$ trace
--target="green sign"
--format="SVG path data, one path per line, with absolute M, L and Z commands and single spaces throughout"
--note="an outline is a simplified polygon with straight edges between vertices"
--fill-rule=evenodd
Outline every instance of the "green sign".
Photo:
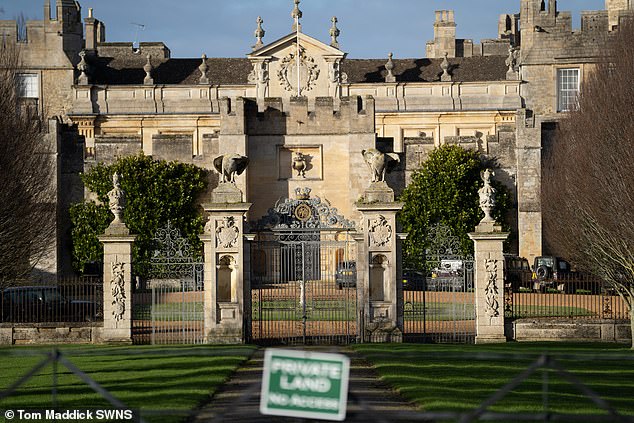
M 266 349 L 265 356 L 260 407 L 261 414 L 306 418 L 344 421 L 346 412 L 350 359 L 344 355 L 277 349 Z

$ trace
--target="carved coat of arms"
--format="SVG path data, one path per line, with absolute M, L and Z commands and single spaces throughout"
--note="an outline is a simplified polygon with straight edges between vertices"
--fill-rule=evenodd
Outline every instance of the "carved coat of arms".
M 380 247 L 388 246 L 390 244 L 392 236 L 392 228 L 389 223 L 385 217 L 382 215 L 370 221 L 369 231 L 369 235 L 371 246 Z
M 313 58 L 307 55 L 305 49 L 300 46 L 299 60 L 300 86 L 300 91 L 310 91 L 314 86 L 320 72 L 318 67 Z M 293 92 L 297 92 L 297 73 L 298 69 L 296 55 L 296 49 L 292 49 L 294 50 L 282 59 L 280 68 L 277 73 L 280 84 L 288 91 Z
M 238 239 L 239 235 L 239 229 L 235 225 L 235 221 L 234 217 L 225 217 L 223 221 L 220 222 L 216 230 L 217 245 L 223 248 L 230 248 L 234 247 Z

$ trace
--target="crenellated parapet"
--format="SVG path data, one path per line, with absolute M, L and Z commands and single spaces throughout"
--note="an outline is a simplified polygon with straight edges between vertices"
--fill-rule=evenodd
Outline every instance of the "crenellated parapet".
M 267 134 L 272 135 L 320 135 L 338 133 L 374 133 L 375 115 L 375 105 L 374 98 L 370 96 L 352 96 L 339 99 L 328 97 L 318 97 L 311 101 L 305 97 L 293 97 L 287 102 L 280 98 L 266 98 L 261 109 L 254 99 L 220 99 L 220 109 L 222 126 L 221 133 L 228 131 L 235 131 L 225 133 L 238 133 L 242 130 L 251 135 Z

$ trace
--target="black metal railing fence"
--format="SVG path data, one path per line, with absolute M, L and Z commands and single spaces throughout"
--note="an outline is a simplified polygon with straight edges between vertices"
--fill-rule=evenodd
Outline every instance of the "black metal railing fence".
M 560 275 L 556 278 L 539 279 L 531 271 L 505 271 L 505 285 L 506 317 L 515 319 L 522 318 L 560 318 L 592 320 L 597 319 L 620 321 L 626 321 L 630 319 L 627 305 L 613 287 L 594 275 L 582 273 L 573 273 Z
M 60 277 L 55 280 L 42 282 L 34 282 L 29 280 L 8 282 L 4 284 L 0 290 L 0 323 L 70 323 L 95 322 L 103 320 L 103 280 L 99 277 Z

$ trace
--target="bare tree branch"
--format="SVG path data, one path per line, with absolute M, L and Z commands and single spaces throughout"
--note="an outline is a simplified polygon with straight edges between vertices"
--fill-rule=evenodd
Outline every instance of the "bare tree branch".
M 548 147 L 543 177 L 544 223 L 550 246 L 558 254 L 569 258 L 578 268 L 589 271 L 603 278 L 625 301 L 629 308 L 634 330 L 634 106 L 634 25 L 624 25 L 611 39 L 604 59 L 586 80 L 579 101 L 579 109 L 561 122 L 554 143 Z
M 18 80 L 19 58 L 17 47 L 8 42 L 5 46 L 0 46 L 0 284 L 26 276 L 38 262 L 55 248 L 55 182 L 53 155 L 55 146 L 51 144 L 52 138 L 44 132 L 44 126 L 36 108 L 20 97 Z

